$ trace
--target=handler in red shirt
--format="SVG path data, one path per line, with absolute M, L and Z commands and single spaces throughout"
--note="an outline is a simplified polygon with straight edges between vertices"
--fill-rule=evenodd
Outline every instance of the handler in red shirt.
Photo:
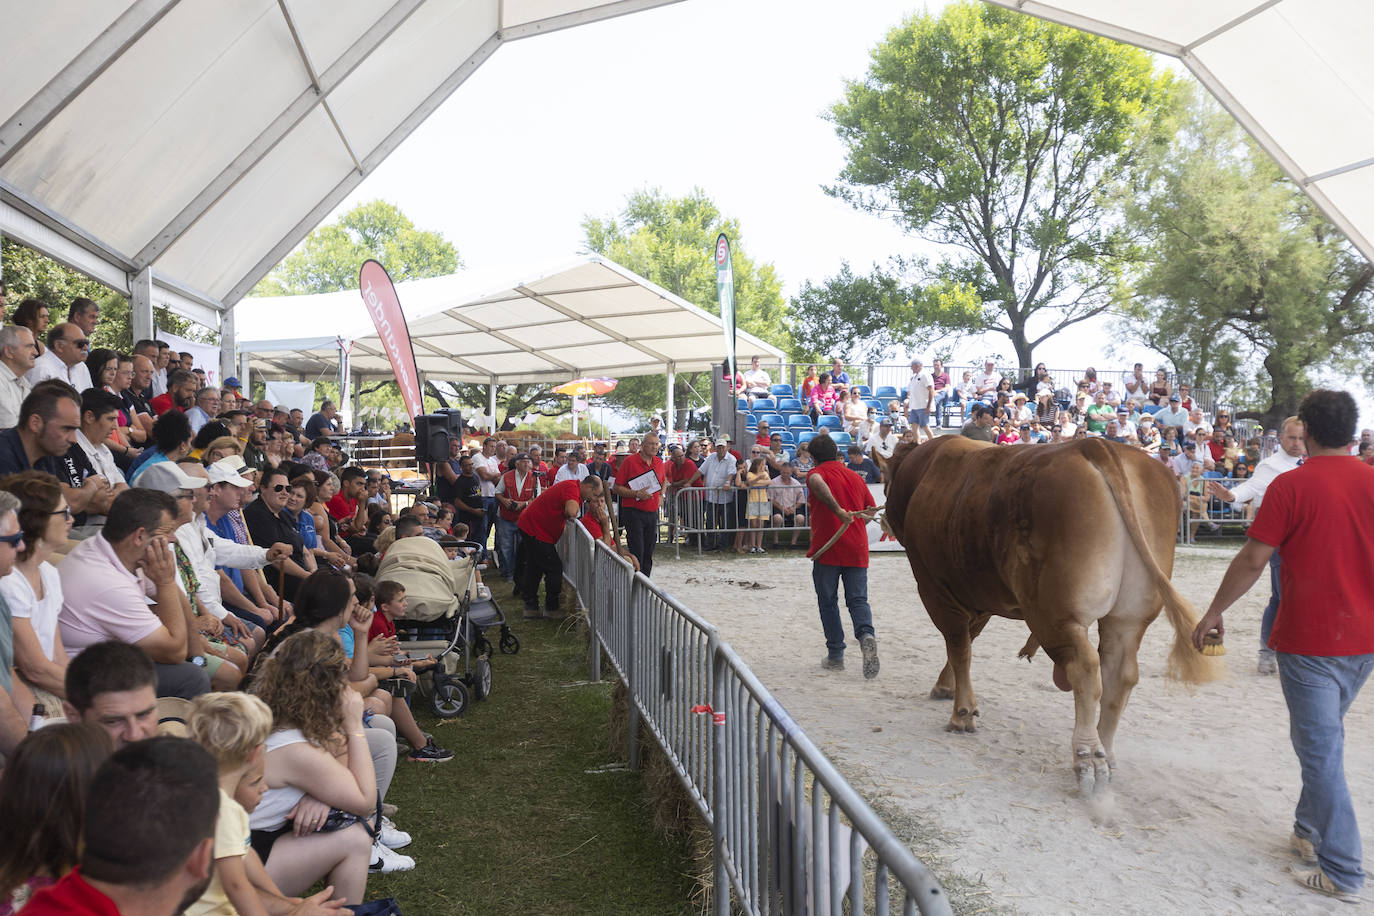
M 613 490 L 620 498 L 620 525 L 625 532 L 627 548 L 638 560 L 641 571 L 647 576 L 651 575 L 654 549 L 658 536 L 659 507 L 666 471 L 663 460 L 658 456 L 659 440 L 656 434 L 649 432 L 639 442 L 639 451 L 626 456 L 617 469 Z M 651 472 L 657 479 L 657 486 L 644 484 L 632 489 L 630 482 Z
M 827 649 L 821 668 L 832 670 L 844 670 L 845 639 L 838 606 L 838 585 L 843 579 L 846 603 L 863 656 L 863 675 L 870 680 L 878 675 L 879 666 L 871 610 L 867 597 L 868 543 L 866 525 L 862 518 L 855 519 L 855 513 L 875 505 L 867 483 L 838 460 L 838 448 L 830 437 L 816 437 L 808 446 L 816 465 L 806 476 L 811 524 L 811 545 L 807 555 L 813 558 L 813 577 Z M 829 548 L 821 551 L 842 528 L 842 533 Z
M 1293 872 L 1296 879 L 1309 889 L 1352 902 L 1364 882 L 1360 834 L 1343 769 L 1344 715 L 1374 668 L 1374 595 L 1367 586 L 1374 563 L 1374 469 L 1348 455 L 1358 419 L 1358 405 L 1348 392 L 1316 390 L 1303 399 L 1297 417 L 1303 424 L 1308 457 L 1301 466 L 1277 477 L 1269 486 L 1244 546 L 1232 561 L 1205 616 L 1194 631 L 1193 642 L 1200 650 L 1204 636 L 1212 629 L 1222 630 L 1222 613 L 1250 589 L 1277 548 L 1281 558 L 1280 604 L 1270 639 L 1290 717 L 1290 737 L 1301 767 L 1302 790 L 1296 809 L 1291 846 L 1303 859 L 1316 861 L 1316 869 Z
M 524 602 L 524 617 L 538 617 L 538 587 L 541 577 L 545 583 L 545 616 L 556 616 L 562 587 L 562 562 L 555 547 L 564 530 L 566 520 L 578 518 L 581 513 L 581 502 L 600 494 L 603 488 L 601 479 L 592 474 L 581 481 L 569 479 L 547 488 L 521 513 L 517 522 L 520 534 L 516 567 L 519 572 L 517 590 Z

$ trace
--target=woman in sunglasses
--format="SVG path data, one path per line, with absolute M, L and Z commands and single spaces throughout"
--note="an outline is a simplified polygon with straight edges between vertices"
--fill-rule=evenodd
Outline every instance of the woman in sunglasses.
M 26 713 L 37 703 L 43 705 L 45 717 L 61 717 L 67 657 L 57 624 L 62 604 L 62 589 L 57 569 L 49 561 L 58 547 L 65 545 L 74 520 L 56 479 L 47 473 L 27 471 L 0 478 L 0 487 L 22 501 L 18 515 L 23 544 L 12 573 L 0 579 L 0 593 L 12 612 L 15 666 L 14 703 Z

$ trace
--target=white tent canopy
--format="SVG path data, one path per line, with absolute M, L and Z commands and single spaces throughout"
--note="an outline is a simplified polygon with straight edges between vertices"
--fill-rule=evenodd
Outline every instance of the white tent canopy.
M 0 24 L 9 40 L 0 61 L 0 231 L 133 296 L 135 336 L 151 332 L 151 303 L 163 304 L 210 327 L 363 180 L 503 42 L 665 4 L 674 0 L 388 0 L 382 3 L 329 0 L 0 0 Z
M 516 278 L 488 279 L 469 272 L 396 284 L 408 324 L 420 374 L 435 379 L 475 384 L 561 383 L 583 375 L 623 377 L 706 370 L 724 358 L 724 341 L 720 319 L 607 259 L 588 255 L 570 264 Z M 315 377 L 337 369 L 340 339 L 350 343 L 350 371 L 359 377 L 386 378 L 393 372 L 357 290 L 318 295 L 244 299 L 236 309 L 242 357 L 267 377 Z M 772 362 L 784 358 L 781 350 L 741 330 L 737 334 L 737 357 L 742 364 L 755 355 Z
M 1374 57 L 1368 48 L 1374 32 L 1374 2 L 1367 0 L 1009 0 L 987 1 L 1180 59 L 1367 257 L 1374 261 Z

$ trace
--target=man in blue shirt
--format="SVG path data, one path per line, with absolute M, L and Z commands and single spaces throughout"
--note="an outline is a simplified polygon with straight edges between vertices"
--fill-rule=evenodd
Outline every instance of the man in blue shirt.
M 859 445 L 851 444 L 846 451 L 848 459 L 846 467 L 861 477 L 865 483 L 882 483 L 882 472 L 872 460 L 864 455 Z

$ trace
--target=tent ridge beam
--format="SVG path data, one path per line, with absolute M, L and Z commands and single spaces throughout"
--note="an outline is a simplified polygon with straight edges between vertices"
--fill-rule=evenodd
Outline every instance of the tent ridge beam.
M 231 306 L 242 298 L 326 216 L 379 164 L 448 98 L 502 43 L 497 35 L 492 35 L 460 64 L 444 83 L 417 106 L 363 161 L 361 171 L 351 172 L 341 181 L 241 278 L 224 297 L 224 302 Z
M 103 73 L 173 8 L 180 0 L 137 0 L 0 127 L 0 167 L 8 161 L 34 136 L 88 86 Z
M 267 155 L 317 106 L 323 104 L 327 95 L 345 79 L 422 4 L 425 0 L 399 0 L 322 75 L 317 78 L 296 35 L 294 24 L 288 16 L 288 24 L 311 82 L 280 115 L 276 118 L 188 204 L 134 256 L 135 264 L 141 266 L 151 263 L 179 239 L 212 208 L 255 166 Z M 327 105 L 326 109 L 356 165 L 362 168 Z
M 479 365 L 471 362 L 464 358 L 452 353 L 444 351 L 431 345 L 427 341 L 412 338 L 412 344 L 417 344 L 429 353 L 435 355 L 450 359 L 462 365 L 475 372 L 482 372 L 486 371 Z
M 1085 15 L 1073 13 L 1033 0 L 985 0 L 990 3 L 1117 41 L 1177 57 L 1181 57 L 1185 53 L 1182 45 L 1165 41 L 1158 37 L 1119 26 Z
M 1258 15 L 1275 6 L 1284 0 L 1266 0 L 1260 3 L 1207 33 L 1183 46 L 1183 53 L 1190 53 L 1200 46 L 1238 27 Z
M 671 361 L 668 357 L 604 326 L 592 319 L 578 316 L 577 313 L 551 299 L 522 286 L 518 288 L 533 300 L 570 318 L 580 321 L 583 325 L 593 329 L 622 344 L 629 346 L 665 364 Z M 553 360 L 545 354 L 543 358 Z
M 1374 157 L 1371 157 L 1327 170 L 1323 172 L 1308 176 L 1301 180 L 1301 184 L 1305 186 L 1347 173 L 1369 167 L 1374 165 Z
M 590 9 L 557 15 L 509 27 L 505 26 L 505 1 L 500 2 L 499 37 L 503 40 L 517 40 L 561 30 L 592 22 L 596 22 L 666 5 L 665 0 L 620 0 Z M 669 4 L 681 0 L 666 0 Z
M 567 371 L 575 371 L 576 367 L 571 364 L 558 360 L 536 349 L 500 332 L 483 326 L 465 316 L 455 315 L 454 319 L 460 321 L 476 330 L 487 334 L 518 351 L 537 357 L 555 365 Z M 457 358 L 436 349 L 432 348 L 437 355 L 443 355 L 450 358 Z

